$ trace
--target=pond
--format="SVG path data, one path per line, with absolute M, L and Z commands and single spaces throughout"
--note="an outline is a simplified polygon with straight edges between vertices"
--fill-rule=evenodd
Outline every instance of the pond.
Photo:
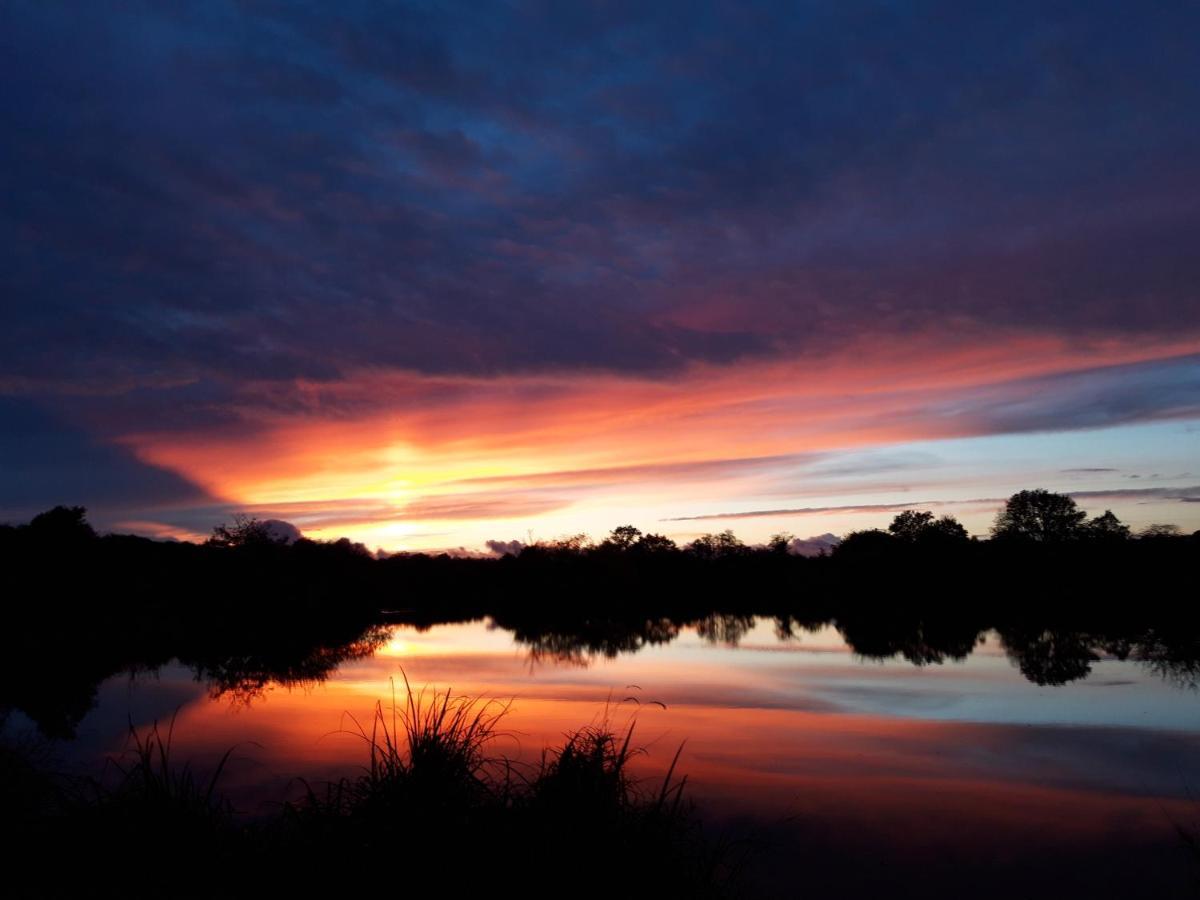
M 172 756 L 204 770 L 231 747 L 237 748 L 220 782 L 224 791 L 247 816 L 271 809 L 309 783 L 352 773 L 367 760 L 360 729 L 369 730 L 376 704 L 404 703 L 405 677 L 415 690 L 440 688 L 509 704 L 493 753 L 531 762 L 566 733 L 606 717 L 621 728 L 633 724 L 639 776 L 660 779 L 682 744 L 678 767 L 710 833 L 746 859 L 746 893 L 757 896 L 911 894 L 926 896 L 1191 896 L 1197 883 L 1178 828 L 1200 829 L 1200 701 L 1187 668 L 1088 649 L 1081 660 L 1062 660 L 1063 647 L 1051 648 L 1050 663 L 1067 666 L 1070 678 L 1031 680 L 1022 650 L 990 630 L 977 636 L 954 658 L 935 653 L 864 657 L 832 625 L 792 630 L 771 619 L 718 619 L 645 631 L 617 643 L 557 635 L 522 636 L 486 620 L 431 626 L 379 625 L 352 646 L 331 650 L 330 671 L 231 678 L 176 661 L 103 679 L 71 738 L 53 741 L 53 754 L 71 769 L 96 772 L 108 756 L 119 756 L 133 727 L 173 723 Z M 6 732 L 34 729 L 19 708 L 7 715 Z

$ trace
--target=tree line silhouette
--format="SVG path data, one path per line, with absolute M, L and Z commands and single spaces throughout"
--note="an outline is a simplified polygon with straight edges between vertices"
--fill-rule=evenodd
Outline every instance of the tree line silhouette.
M 261 622 L 277 627 L 281 617 L 314 625 L 377 620 L 380 613 L 402 611 L 413 619 L 532 613 L 548 620 L 578 613 L 686 609 L 699 605 L 726 612 L 761 611 L 767 602 L 808 609 L 985 605 L 1046 610 L 1087 609 L 1102 601 L 1176 605 L 1183 600 L 1174 585 L 1192 581 L 1200 533 L 1184 536 L 1171 526 L 1154 525 L 1137 536 L 1109 510 L 1089 520 L 1069 496 L 1033 489 L 1014 494 L 997 514 L 990 541 L 972 538 L 954 517 L 914 509 L 898 513 L 887 528 L 851 532 L 829 553 L 810 558 L 791 553 L 792 535 L 776 534 L 765 545 L 746 545 L 731 531 L 704 535 L 681 547 L 667 537 L 624 525 L 597 543 L 583 534 L 537 543 L 497 558 L 464 558 L 442 554 L 402 553 L 376 559 L 363 545 L 347 540 L 321 541 L 283 536 L 269 523 L 242 515 L 216 527 L 206 543 L 156 541 L 129 535 L 96 535 L 82 507 L 57 507 L 20 526 L 0 526 L 0 554 L 11 590 L 4 614 L 17 626 L 26 618 L 135 611 L 141 627 L 196 616 L 233 634 L 252 631 Z
M 901 656 L 918 665 L 964 658 L 983 635 L 994 630 L 1024 674 L 1038 683 L 1059 684 L 1085 675 L 1102 654 L 1139 659 L 1171 679 L 1196 682 L 1200 615 L 1192 598 L 1200 538 L 1157 526 L 1135 537 L 1110 511 L 1089 520 L 1070 498 L 1041 490 L 1016 493 L 997 516 L 991 540 L 972 539 L 954 518 L 915 510 L 898 513 L 887 528 L 851 533 L 829 554 L 809 558 L 792 554 L 789 534 L 752 547 L 727 530 L 680 547 L 668 538 L 623 525 L 595 544 L 582 535 L 536 544 L 494 560 L 407 553 L 378 559 L 353 541 L 284 540 L 269 524 L 242 515 L 219 527 L 204 545 L 95 533 L 80 507 L 57 507 L 18 527 L 0 527 L 0 557 L 10 590 L 5 592 L 6 653 L 0 656 L 0 710 L 22 708 L 50 735 L 67 737 L 94 701 L 97 685 L 118 672 L 160 667 L 174 658 L 187 664 L 213 693 L 251 700 L 269 681 L 317 682 L 346 660 L 371 653 L 386 636 L 387 622 L 424 626 L 491 618 L 529 649 L 531 658 L 585 664 L 596 655 L 613 655 L 672 640 L 687 626 L 713 641 L 734 643 L 757 617 L 772 619 L 781 637 L 832 624 L 863 657 Z

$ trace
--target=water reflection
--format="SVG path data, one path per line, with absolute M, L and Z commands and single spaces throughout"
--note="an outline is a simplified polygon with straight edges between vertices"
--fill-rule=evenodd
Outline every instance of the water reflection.
M 499 753 L 527 760 L 603 712 L 638 717 L 638 773 L 661 775 L 679 742 L 687 741 L 681 764 L 714 832 L 752 836 L 759 848 L 748 894 L 804 894 L 962 896 L 967 871 L 974 896 L 1076 894 L 1181 896 L 1187 884 L 1173 823 L 1197 817 L 1189 792 L 1200 780 L 1200 724 L 1195 695 L 1196 642 L 1160 627 L 1064 626 L 1053 621 L 980 623 L 965 617 L 885 616 L 823 620 L 709 614 L 701 616 L 601 617 L 539 625 L 504 619 L 433 625 L 345 626 L 337 640 L 320 640 L 321 628 L 294 627 L 270 644 L 194 635 L 174 660 L 114 656 L 26 655 L 21 684 L 4 683 L 14 727 L 25 713 L 55 725 L 67 722 L 76 738 L 58 748 L 82 765 L 119 750 L 130 720 L 139 725 L 177 713 L 176 753 L 202 770 L 235 745 L 242 747 L 222 782 L 240 810 L 253 811 L 289 795 L 299 775 L 314 783 L 354 772 L 364 761 L 361 741 L 338 730 L 350 714 L 365 722 L 403 670 L 413 682 L 486 697 L 516 698 Z M 54 685 L 68 684 L 68 670 L 89 680 L 69 704 L 53 712 Z M 89 648 L 85 635 L 70 635 L 71 649 Z
M 917 667 L 966 659 L 994 631 L 1011 661 L 1030 682 L 1044 686 L 1064 685 L 1089 676 L 1096 661 L 1108 657 L 1139 662 L 1164 679 L 1180 687 L 1195 688 L 1200 682 L 1200 640 L 1186 632 L 1173 636 L 1156 627 L 1111 627 L 1098 630 L 1079 630 L 1059 625 L 1025 621 L 1003 623 L 994 628 L 979 622 L 950 617 L 910 618 L 873 614 L 869 616 L 803 621 L 785 614 L 771 619 L 775 636 L 782 644 L 833 627 L 853 652 L 867 660 L 903 659 Z M 516 643 L 528 648 L 532 661 L 582 666 L 599 657 L 611 658 L 674 641 L 686 627 L 709 643 L 736 647 L 759 619 L 751 615 L 713 613 L 697 618 L 675 620 L 668 618 L 605 619 L 592 617 L 582 622 L 539 623 L 497 619 L 497 625 L 511 630 Z
M 682 625 L 665 618 L 639 620 L 633 623 L 619 621 L 591 620 L 558 626 L 513 625 L 513 639 L 519 645 L 528 648 L 531 662 L 586 667 L 597 657 L 614 658 L 621 654 L 635 653 L 648 646 L 669 644 L 678 637 Z
M 210 696 L 215 699 L 227 696 L 236 702 L 247 704 L 262 696 L 268 685 L 275 684 L 290 688 L 316 685 L 324 681 L 344 663 L 372 656 L 391 636 L 391 629 L 381 624 L 366 628 L 352 639 L 343 643 L 281 646 L 267 645 L 263 651 L 182 661 L 194 668 L 196 679 L 207 684 Z
M 1194 689 L 1200 682 L 1200 641 L 1189 628 L 1107 622 L 1085 628 L 1034 620 L 989 623 L 950 615 L 912 616 L 876 611 L 866 614 L 804 620 L 789 614 L 766 617 L 711 612 L 703 615 L 564 618 L 560 621 L 524 620 L 510 614 L 489 620 L 525 652 L 529 665 L 582 667 L 670 645 L 688 631 L 709 645 L 737 647 L 758 624 L 767 624 L 781 649 L 832 630 L 856 656 L 869 661 L 901 660 L 918 667 L 965 661 L 992 636 L 1021 675 L 1036 686 L 1061 686 L 1087 678 L 1101 659 L 1130 660 L 1177 688 Z M 340 622 L 304 623 L 289 621 L 220 627 L 186 635 L 144 635 L 142 640 L 63 629 L 50 647 L 29 643 L 13 648 L 0 665 L 0 715 L 19 709 L 48 737 L 68 739 L 96 701 L 97 685 L 119 673 L 155 672 L 173 659 L 189 669 L 211 696 L 249 705 L 272 685 L 293 688 L 320 684 L 345 663 L 370 657 L 382 648 L 404 616 L 393 616 L 393 624 Z M 428 630 L 433 624 L 424 621 L 412 627 Z M 41 673 L 38 678 L 25 677 L 33 669 Z
M 71 740 L 81 719 L 95 706 L 99 685 L 117 675 L 156 674 L 173 662 L 184 665 L 213 698 L 224 698 L 247 705 L 271 686 L 300 687 L 321 683 L 348 661 L 370 657 L 390 638 L 389 626 L 328 621 L 317 623 L 301 620 L 271 622 L 216 622 L 208 630 L 190 629 L 183 633 L 150 627 L 143 634 L 109 633 L 68 625 L 42 642 L 27 640 L 17 642 L 0 660 L 0 718 L 17 710 L 34 722 L 45 737 Z

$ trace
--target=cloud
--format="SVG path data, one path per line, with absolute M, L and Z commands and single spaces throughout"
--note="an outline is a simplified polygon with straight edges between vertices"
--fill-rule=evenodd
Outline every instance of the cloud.
M 536 516 L 564 508 L 569 505 L 568 501 L 519 495 L 452 495 L 448 496 L 433 496 L 417 498 L 406 505 L 398 518 L 413 520 L 471 520 L 520 518 Z
M 457 484 L 499 484 L 530 489 L 568 486 L 575 489 L 600 485 L 615 485 L 648 481 L 705 481 L 717 477 L 765 472 L 783 466 L 803 466 L 816 460 L 826 458 L 827 454 L 804 453 L 767 456 L 614 466 L 529 473 L 518 473 L 463 479 Z
M 20 520 L 56 504 L 83 505 L 103 513 L 98 519 L 93 511 L 93 521 L 103 528 L 124 510 L 159 509 L 215 502 L 205 490 L 177 473 L 140 461 L 125 448 L 107 445 L 88 436 L 85 432 L 60 422 L 31 403 L 12 398 L 0 398 L 0 514 Z
M 841 538 L 831 533 L 826 533 L 821 535 L 805 538 L 794 538 L 789 543 L 788 549 L 791 554 L 803 556 L 817 556 L 831 552 L 841 542 Z
M 294 543 L 303 536 L 299 528 L 291 523 L 277 519 L 266 519 L 261 523 L 272 540 L 288 544 Z
M 953 399 L 953 413 L 991 433 L 1010 433 L 1108 427 L 1130 422 L 1200 416 L 1200 356 L 1188 355 L 1179 358 L 1149 362 L 1134 362 L 1082 372 L 1057 372 L 1028 378 L 1009 384 L 984 386 Z
M 891 6 L 854 1 L 819 7 L 780 3 L 695 10 L 693 3 L 504 5 L 474 12 L 468 27 L 452 8 L 368 4 L 228 4 L 199 15 L 183 6 L 69 9 L 34 3 L 0 15 L 0 143 L 1 391 L 52 416 L 86 449 L 59 483 L 12 475 L 14 504 L 46 505 L 62 488 L 112 506 L 195 500 L 195 518 L 240 504 L 268 508 L 302 497 L 349 498 L 400 480 L 393 504 L 350 500 L 299 525 L 545 515 L 619 484 L 731 482 L 765 494 L 768 471 L 804 468 L 806 455 L 915 439 L 1089 428 L 1200 415 L 1200 312 L 1197 308 L 1200 152 L 1200 61 L 1181 38 L 1200 25 L 1195 4 L 1163 4 L 1133 16 L 1114 0 L 972 5 L 927 0 Z M 451 501 L 438 492 L 471 486 L 516 497 Z M 95 453 L 112 479 L 88 479 Z
M 518 540 L 503 541 L 497 540 L 486 540 L 485 545 L 491 553 L 499 556 L 503 556 L 509 554 L 516 556 L 525 548 L 525 543 Z
M 2 46 L 6 208 L 3 249 L 8 302 L 2 374 L 55 379 L 65 390 L 107 370 L 124 379 L 334 379 L 361 365 L 436 373 L 559 371 L 673 372 L 695 362 L 721 364 L 833 345 L 866 326 L 899 336 L 937 324 L 1077 334 L 1175 333 L 1199 328 L 1191 290 L 1200 272 L 1189 238 L 1200 221 L 1200 207 L 1183 188 L 1194 182 L 1198 64 L 1176 41 L 1200 16 L 1185 6 L 1132 17 L 1080 0 L 1051 11 L 1026 3 L 966 11 L 932 1 L 884 10 L 853 2 L 823 12 L 778 3 L 755 17 L 729 8 L 696 16 L 690 6 L 550 13 L 503 7 L 478 13 L 470 30 L 449 10 L 408 8 L 400 15 L 362 4 L 277 10 L 244 4 L 198 18 L 182 10 L 65 12 L 41 5 L 7 17 Z
M 962 505 L 999 504 L 1003 502 L 999 497 L 973 500 L 927 500 L 898 503 L 861 504 L 761 509 L 732 512 L 714 513 L 666 518 L 661 521 L 696 521 L 720 519 L 743 519 L 780 516 L 797 516 L 836 513 L 865 513 L 898 511 L 922 507 L 936 507 Z
M 544 514 L 564 507 L 564 502 L 520 495 L 465 494 L 419 497 L 405 504 L 357 499 L 342 499 L 280 503 L 214 506 L 164 511 L 160 528 L 184 529 L 193 533 L 204 533 L 217 523 L 238 514 L 249 515 L 270 525 L 281 536 L 296 540 L 303 532 L 329 534 L 366 526 L 433 521 L 454 521 L 522 518 Z M 415 535 L 420 537 L 445 536 L 445 531 Z
M 668 518 L 661 521 L 694 521 L 724 519 L 744 519 L 783 516 L 799 516 L 835 513 L 867 513 L 900 511 L 921 508 L 1000 506 L 1008 498 L 992 497 L 968 499 L 930 499 L 898 503 L 860 504 L 762 509 L 696 515 Z M 1190 502 L 1200 501 L 1200 485 L 1186 487 L 1076 491 L 1063 492 L 1077 500 L 1115 500 L 1148 499 Z
M 1078 500 L 1105 499 L 1136 499 L 1140 498 L 1192 502 L 1200 495 L 1200 484 L 1191 486 L 1153 488 L 1080 491 L 1070 492 L 1070 496 Z
M 1074 345 L 1045 340 L 943 346 L 931 338 L 897 347 L 865 341 L 852 353 L 737 368 L 699 367 L 673 379 L 552 375 L 473 378 L 365 371 L 347 382 L 267 388 L 259 381 L 239 387 L 235 423 L 203 420 L 199 427 L 129 435 L 122 443 L 145 465 L 183 473 L 211 496 L 243 498 L 237 505 L 198 507 L 188 522 L 179 517 L 170 524 L 203 532 L 236 510 L 293 521 L 306 531 L 390 526 L 425 519 L 460 523 L 495 518 L 531 519 L 585 509 L 635 491 L 659 505 L 661 518 L 683 497 L 791 499 L 780 508 L 831 512 L 841 504 L 795 504 L 801 497 L 911 489 L 935 498 L 943 463 L 927 450 L 905 450 L 887 445 L 1046 428 L 1052 420 L 1069 429 L 1078 404 L 1098 395 L 1086 385 L 1146 384 L 1138 402 L 1120 402 L 1122 422 L 1186 416 L 1196 356 L 1169 356 L 1175 346 Z M 906 484 L 883 484 L 871 475 L 904 473 Z
M 727 476 L 746 478 L 789 462 L 815 471 L 821 454 L 901 441 L 971 436 L 1050 428 L 1090 427 L 1091 420 L 1072 407 L 1088 394 L 1087 383 L 1167 385 L 1180 378 L 1176 389 L 1148 390 L 1103 419 L 1109 423 L 1200 415 L 1200 393 L 1193 399 L 1189 386 L 1200 357 L 1171 355 L 1180 345 L 1078 344 L 1043 338 L 950 343 L 932 334 L 900 345 L 863 338 L 850 352 L 727 368 L 702 365 L 671 379 L 607 376 L 545 375 L 475 378 L 364 371 L 344 382 L 269 387 L 254 381 L 238 390 L 238 427 L 206 426 L 201 433 L 146 432 L 128 437 L 142 459 L 186 472 L 234 497 L 250 486 L 325 469 L 338 478 L 337 490 L 378 483 L 400 447 L 406 465 L 437 469 L 439 482 L 525 490 L 647 481 L 709 480 Z M 879 456 L 828 462 L 880 467 Z M 908 455 L 902 465 L 920 465 Z

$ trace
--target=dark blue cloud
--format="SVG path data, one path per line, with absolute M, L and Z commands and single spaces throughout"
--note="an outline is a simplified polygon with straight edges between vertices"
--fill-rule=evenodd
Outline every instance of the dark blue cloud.
M 695 360 L 720 363 L 829 346 L 866 328 L 899 335 L 939 328 L 1028 330 L 1091 337 L 1196 333 L 1200 328 L 1200 257 L 1193 244 L 1200 227 L 1200 58 L 1193 47 L 1200 9 L 1191 1 L 1135 5 L 1107 0 L 1001 3 L 623 3 L 144 2 L 6 3 L 0 13 L 0 261 L 0 392 L 28 397 L 101 433 L 228 423 L 231 394 L 245 380 L 334 379 L 362 366 L 473 374 L 577 369 L 665 374 Z
M 132 510 L 215 503 L 204 490 L 175 473 L 138 461 L 129 451 L 97 442 L 79 430 L 53 420 L 26 402 L 0 397 L 0 521 L 22 521 L 56 503 L 104 509 L 109 516 Z
M 251 3 L 6 5 L 2 49 L 5 311 L 3 374 L 85 378 L 332 377 L 354 364 L 471 372 L 573 367 L 652 370 L 777 351 L 862 327 L 920 328 L 954 315 L 987 324 L 1106 332 L 1199 326 L 1192 293 L 1200 268 L 1188 240 L 1200 224 L 1194 191 L 1200 136 L 1200 65 L 1186 37 L 1200 22 L 1195 4 L 1018 3 L 989 8 L 954 3 L 740 4 L 697 10 L 694 4 L 340 5 Z M 717 295 L 729 310 L 719 324 L 689 325 L 690 304 Z
M 973 425 L 981 433 L 1013 433 L 1102 428 L 1142 421 L 1199 418 L 1200 414 L 1200 355 L 1161 361 L 1126 365 L 1019 380 L 1000 386 L 973 390 L 954 401 L 941 401 L 926 410 L 927 414 L 948 416 Z

